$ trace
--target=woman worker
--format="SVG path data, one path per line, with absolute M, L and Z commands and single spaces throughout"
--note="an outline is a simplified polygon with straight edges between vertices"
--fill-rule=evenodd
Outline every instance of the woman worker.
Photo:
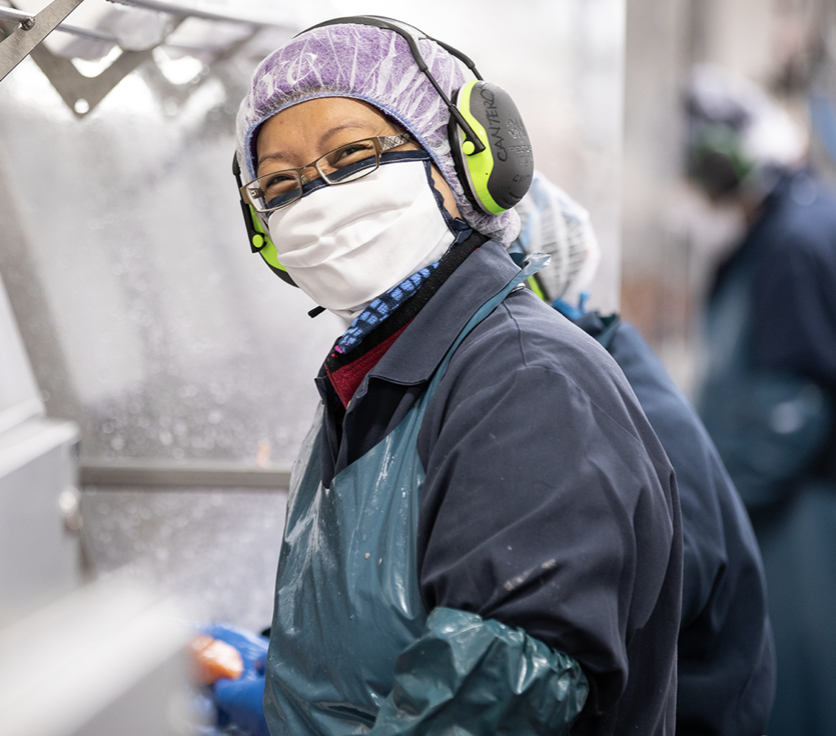
M 562 734 L 673 734 L 682 556 L 678 500 L 671 467 L 624 377 L 602 347 L 520 285 L 538 268 L 535 262 L 520 270 L 504 251 L 520 227 L 511 207 L 525 194 L 532 170 L 527 134 L 509 97 L 494 85 L 472 81 L 460 53 L 392 20 L 365 17 L 334 20 L 303 32 L 261 62 L 239 111 L 237 164 L 251 245 L 281 275 L 350 325 L 330 351 L 316 379 L 322 404 L 294 468 L 278 572 L 264 698 L 264 711 L 272 734 Z M 479 155 L 495 164 L 486 176 Z

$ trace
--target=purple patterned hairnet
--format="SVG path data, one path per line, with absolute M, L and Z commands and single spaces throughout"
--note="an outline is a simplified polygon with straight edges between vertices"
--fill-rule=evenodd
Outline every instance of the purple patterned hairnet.
M 314 98 L 331 96 L 348 97 L 368 102 L 402 125 L 430 155 L 454 193 L 461 216 L 476 230 L 507 244 L 513 240 L 519 229 L 519 217 L 513 210 L 497 215 L 488 215 L 476 210 L 466 198 L 456 173 L 447 135 L 449 111 L 424 73 L 419 70 L 405 39 L 390 30 L 359 24 L 340 24 L 312 29 L 294 38 L 267 57 L 256 69 L 247 95 L 241 104 L 236 123 L 239 166 L 255 178 L 254 152 L 257 132 L 263 122 L 286 108 Z M 421 53 L 434 77 L 449 96 L 466 81 L 464 65 L 432 40 L 422 38 L 419 43 Z

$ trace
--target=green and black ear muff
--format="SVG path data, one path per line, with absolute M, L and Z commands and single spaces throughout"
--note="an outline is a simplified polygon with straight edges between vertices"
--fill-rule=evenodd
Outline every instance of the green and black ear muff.
M 350 16 L 329 20 L 306 29 L 303 33 L 319 27 L 340 24 L 369 25 L 393 31 L 405 39 L 416 63 L 431 83 L 450 112 L 448 134 L 457 174 L 465 194 L 472 205 L 483 213 L 496 215 L 514 207 L 527 192 L 533 179 L 534 166 L 531 143 L 518 109 L 509 94 L 496 85 L 484 81 L 470 58 L 450 45 L 426 35 L 414 27 L 396 20 L 380 16 Z M 464 63 L 476 78 L 455 92 L 451 101 L 431 73 L 418 47 L 420 37 L 433 41 Z
M 233 159 L 232 171 L 238 185 L 240 204 L 252 252 L 260 255 L 271 270 L 284 281 L 293 286 L 297 286 L 284 266 L 279 262 L 277 250 L 263 226 L 254 208 L 245 202 L 240 193 L 242 184 L 240 167 L 235 153 Z
M 480 152 L 463 132 L 455 117 L 451 116 L 448 133 L 457 172 L 466 194 L 473 205 L 487 214 L 499 214 L 515 206 L 527 192 L 533 179 L 534 167 L 531 143 L 518 109 L 508 93 L 494 84 L 478 79 L 467 83 L 455 93 L 453 100 L 456 107 L 485 147 Z

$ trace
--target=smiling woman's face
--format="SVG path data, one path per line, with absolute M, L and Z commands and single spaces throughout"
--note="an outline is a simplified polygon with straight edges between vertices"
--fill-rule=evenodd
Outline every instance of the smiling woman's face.
M 285 169 L 302 167 L 336 148 L 360 139 L 400 133 L 384 115 L 367 103 L 349 98 L 339 97 L 324 97 L 307 101 L 286 109 L 269 119 L 261 126 L 256 143 L 256 175 L 260 176 Z M 434 185 L 442 195 L 445 208 L 454 217 L 460 216 L 452 191 L 434 165 L 432 171 Z M 401 146 L 400 150 L 419 147 L 412 142 Z

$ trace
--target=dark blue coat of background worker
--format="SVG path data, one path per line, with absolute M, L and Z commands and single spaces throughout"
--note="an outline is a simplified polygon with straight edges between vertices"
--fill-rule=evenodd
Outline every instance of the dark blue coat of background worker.
M 676 733 L 680 736 L 762 736 L 769 717 L 775 685 L 775 657 L 767 612 L 766 589 L 759 550 L 745 509 L 692 405 L 674 383 L 637 329 L 615 316 L 602 317 L 583 308 L 584 290 L 593 276 L 598 259 L 596 240 L 586 211 L 536 171 L 531 189 L 517 208 L 522 220 L 521 233 L 510 249 L 511 253 L 545 252 L 552 256 L 551 262 L 533 278 L 532 289 L 603 344 L 621 367 L 675 469 L 681 504 L 684 547 L 683 600 L 679 639 Z
M 300 287 L 315 303 L 345 318 L 347 328 L 329 353 L 316 381 L 323 402 L 293 470 L 265 673 L 264 714 L 272 735 L 368 734 L 673 734 L 682 565 L 679 505 L 672 468 L 623 375 L 605 349 L 522 286 L 545 259 L 518 267 L 505 251 L 518 232 L 519 218 L 511 209 L 526 192 L 534 166 L 525 128 L 508 94 L 480 78 L 466 56 L 390 19 L 362 17 L 322 24 L 296 36 L 259 65 L 238 116 L 237 170 L 250 245 L 282 279 Z
M 759 87 L 720 68 L 704 67 L 695 70 L 689 94 L 689 174 L 713 200 L 729 202 L 745 213 L 749 231 L 717 271 L 707 306 L 706 329 L 708 360 L 699 406 L 704 422 L 748 508 L 762 550 L 769 592 L 769 609 L 775 636 L 778 668 L 776 700 L 768 731 L 771 736 L 823 736 L 836 730 L 836 425 L 833 414 L 836 395 L 836 200 L 803 162 L 805 134 Z

